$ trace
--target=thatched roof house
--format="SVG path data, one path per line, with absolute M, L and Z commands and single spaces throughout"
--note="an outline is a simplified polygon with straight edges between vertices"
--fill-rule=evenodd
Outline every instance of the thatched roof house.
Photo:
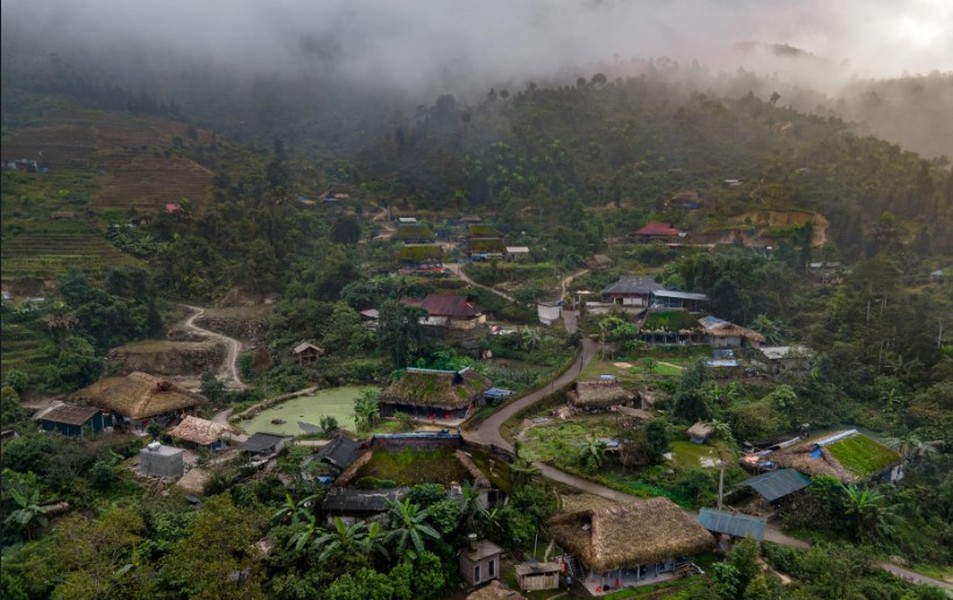
M 732 347 L 740 347 L 743 341 L 755 344 L 761 344 L 765 339 L 760 333 L 713 316 L 707 316 L 699 319 L 699 323 L 710 344 L 713 348 Z
M 667 498 L 655 497 L 631 503 L 591 509 L 555 516 L 547 522 L 546 529 L 557 544 L 579 559 L 592 571 L 602 573 L 615 569 L 662 562 L 673 557 L 708 551 L 716 545 L 713 536 L 684 511 Z
M 643 422 L 652 420 L 653 416 L 649 411 L 639 408 L 634 408 L 626 406 L 621 406 L 617 408 L 617 412 L 624 420 L 632 422 Z
M 606 408 L 610 406 L 630 403 L 635 399 L 636 395 L 624 389 L 618 381 L 584 381 L 576 383 L 574 389 L 567 393 L 567 398 L 574 407 L 585 409 Z
M 855 430 L 846 430 L 801 442 L 773 453 L 770 459 L 782 467 L 795 469 L 810 476 L 824 475 L 833 477 L 845 483 L 858 483 L 873 479 L 891 481 L 902 479 L 901 456 L 896 451 Z
M 188 391 L 168 381 L 143 372 L 133 372 L 126 376 L 105 378 L 72 394 L 69 399 L 73 403 L 92 405 L 103 410 L 117 413 L 129 420 L 136 421 L 169 415 L 180 411 L 191 410 L 207 401 L 202 395 Z
M 200 446 L 209 446 L 219 442 L 225 433 L 231 433 L 227 425 L 196 417 L 190 415 L 185 417 L 179 424 L 172 429 L 168 431 L 168 435 L 173 438 L 191 443 Z
M 394 409 L 426 416 L 441 411 L 464 413 L 484 405 L 484 391 L 490 387 L 491 381 L 470 367 L 457 371 L 429 369 L 407 368 L 401 378 L 385 389 L 381 395 L 382 412 L 392 413 Z

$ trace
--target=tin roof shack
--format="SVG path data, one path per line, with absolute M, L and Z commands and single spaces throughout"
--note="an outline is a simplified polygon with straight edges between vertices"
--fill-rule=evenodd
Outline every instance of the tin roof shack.
M 32 417 L 44 431 L 54 432 L 71 437 L 84 437 L 90 434 L 96 434 L 113 427 L 113 419 L 111 414 L 105 413 L 94 407 L 73 405 L 57 401 L 52 403 L 48 408 L 39 412 Z
M 811 479 L 794 469 L 782 469 L 780 470 L 766 473 L 741 482 L 736 487 L 745 487 L 753 489 L 767 502 L 774 503 L 791 494 L 807 487 L 811 484 Z
M 141 450 L 139 454 L 140 470 L 144 475 L 173 480 L 182 476 L 184 472 L 184 449 L 164 445 L 154 441 Z
M 567 394 L 567 399 L 574 408 L 582 410 L 606 410 L 613 406 L 627 405 L 637 398 L 636 394 L 625 390 L 617 380 L 579 381 Z
M 893 482 L 902 478 L 901 456 L 894 450 L 853 429 L 803 441 L 773 453 L 770 458 L 782 467 L 792 468 L 811 476 L 825 475 L 833 477 L 845 483 L 859 483 L 869 481 Z
M 361 444 L 343 434 L 339 434 L 317 452 L 315 457 L 318 461 L 327 465 L 335 476 L 341 473 L 351 466 L 360 454 Z
M 399 413 L 409 414 L 419 419 L 449 422 L 469 417 L 472 412 L 485 405 L 484 393 L 491 385 L 489 380 L 474 370 L 469 368 L 456 371 L 408 368 L 400 378 L 384 390 L 380 397 L 382 416 L 393 416 Z
M 470 534 L 470 546 L 459 553 L 459 567 L 462 578 L 471 586 L 476 586 L 495 579 L 499 579 L 500 561 L 502 552 L 501 548 L 488 540 L 476 541 L 476 534 Z
M 546 523 L 546 528 L 554 542 L 573 557 L 567 561 L 573 565 L 575 557 L 581 564 L 581 573 L 573 573 L 593 595 L 601 595 L 609 591 L 646 582 L 664 581 L 690 564 L 685 556 L 714 549 L 715 539 L 688 514 L 667 498 L 657 497 L 630 503 L 590 509 L 555 516 Z
M 707 316 L 698 320 L 707 341 L 712 348 L 738 348 L 745 344 L 756 346 L 760 345 L 764 340 L 762 335 L 752 330 L 731 323 L 713 316 Z
M 259 432 L 254 434 L 239 446 L 240 450 L 244 453 L 249 455 L 254 459 L 264 459 L 276 456 L 281 452 L 292 439 L 291 436 L 273 433 Z
M 713 534 L 729 536 L 735 538 L 744 538 L 750 535 L 754 540 L 763 541 L 768 519 L 762 517 L 758 517 L 706 508 L 701 508 L 697 520 L 700 525 Z
M 115 377 L 105 378 L 72 394 L 69 398 L 70 403 L 89 405 L 119 415 L 118 424 L 124 424 L 138 431 L 145 431 L 153 422 L 165 427 L 173 418 L 190 414 L 194 409 L 207 401 L 204 396 L 184 389 L 168 381 L 143 372 L 134 372 L 124 377 Z
M 752 362 L 756 364 L 765 371 L 773 375 L 790 374 L 797 376 L 803 376 L 809 371 L 811 361 L 815 354 L 810 348 L 800 345 L 792 345 L 790 346 L 764 346 L 752 350 L 750 354 Z

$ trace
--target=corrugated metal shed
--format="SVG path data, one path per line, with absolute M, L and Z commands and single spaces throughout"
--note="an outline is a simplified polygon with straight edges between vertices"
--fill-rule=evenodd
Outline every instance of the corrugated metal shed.
M 811 479 L 794 469 L 783 469 L 778 471 L 763 474 L 742 482 L 737 486 L 745 486 L 754 489 L 766 500 L 771 502 L 811 485 Z
M 749 535 L 757 541 L 763 541 L 767 519 L 704 508 L 699 511 L 698 523 L 711 532 L 742 538 Z

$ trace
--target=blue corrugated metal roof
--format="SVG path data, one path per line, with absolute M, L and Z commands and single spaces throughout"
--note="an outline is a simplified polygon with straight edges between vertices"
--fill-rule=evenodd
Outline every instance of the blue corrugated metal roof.
M 771 502 L 810 485 L 811 481 L 808 477 L 791 468 L 763 474 L 741 482 L 738 486 L 750 487 L 756 491 L 766 500 Z
M 766 519 L 704 508 L 699 511 L 697 522 L 706 529 L 715 533 L 725 534 L 735 537 L 745 537 L 749 535 L 758 542 L 763 540 L 766 527 Z

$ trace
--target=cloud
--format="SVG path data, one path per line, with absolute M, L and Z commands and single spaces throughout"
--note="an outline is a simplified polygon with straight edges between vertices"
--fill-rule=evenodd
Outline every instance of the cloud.
M 385 83 L 411 88 L 442 82 L 496 81 L 530 77 L 570 66 L 620 58 L 666 56 L 685 62 L 696 59 L 715 68 L 734 68 L 740 59 L 730 49 L 742 41 L 789 44 L 846 67 L 851 74 L 880 77 L 953 68 L 953 3 L 948 0 L 480 0 L 213 0 L 140 0 L 48 0 L 42 3 L 8 0 L 3 2 L 4 36 L 22 34 L 51 49 L 85 48 L 95 56 L 163 68 L 173 62 L 211 62 L 225 69 L 258 75 L 299 73 Z

